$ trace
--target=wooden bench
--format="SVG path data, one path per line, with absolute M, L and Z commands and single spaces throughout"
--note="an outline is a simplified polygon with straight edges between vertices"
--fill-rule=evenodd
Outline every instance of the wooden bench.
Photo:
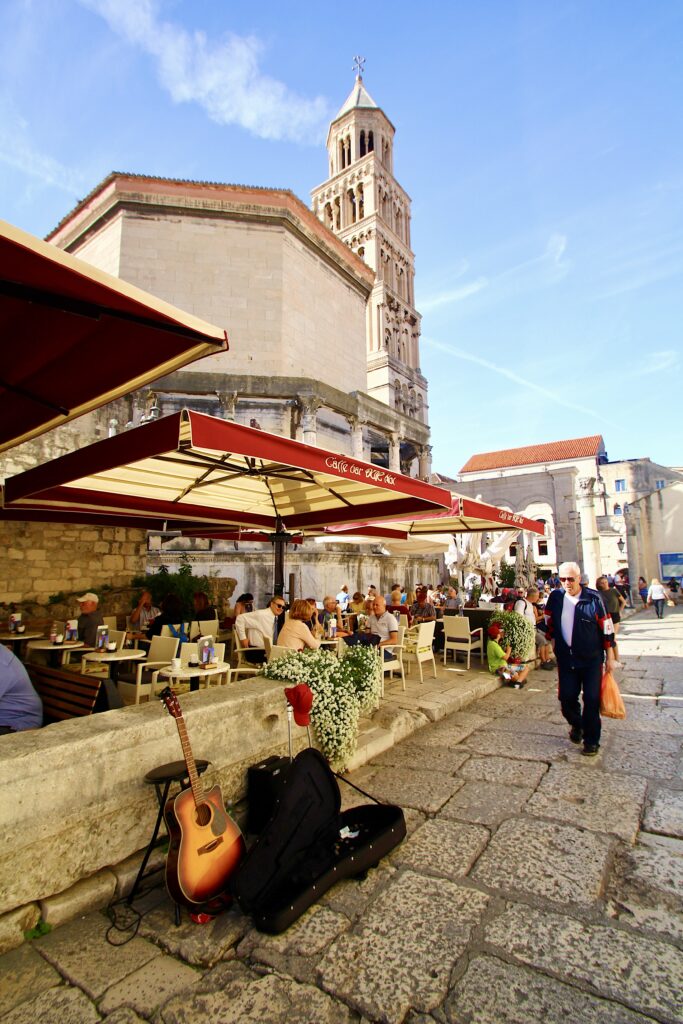
M 43 705 L 44 724 L 79 717 L 87 716 L 93 713 L 101 689 L 102 679 L 92 675 L 88 676 L 56 668 L 28 663 L 26 667 L 33 686 L 39 695 Z

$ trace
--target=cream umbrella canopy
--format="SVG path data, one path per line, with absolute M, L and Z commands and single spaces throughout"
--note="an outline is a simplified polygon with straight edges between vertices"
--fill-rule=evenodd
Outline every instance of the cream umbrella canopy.
M 154 517 L 168 521 L 183 520 L 213 527 L 229 525 L 273 531 L 276 554 L 276 589 L 283 586 L 282 559 L 289 532 L 405 516 L 449 506 L 450 493 L 426 483 L 351 458 L 217 418 L 187 410 L 99 442 L 6 480 L 4 495 L 6 508 L 45 509 Z

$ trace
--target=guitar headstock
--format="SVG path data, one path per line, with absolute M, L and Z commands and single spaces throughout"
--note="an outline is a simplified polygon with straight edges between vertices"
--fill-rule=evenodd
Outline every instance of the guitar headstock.
M 182 718 L 182 711 L 177 697 L 174 693 L 171 688 L 167 686 L 164 690 L 160 692 L 159 697 L 164 704 L 167 710 L 172 717 L 176 719 Z

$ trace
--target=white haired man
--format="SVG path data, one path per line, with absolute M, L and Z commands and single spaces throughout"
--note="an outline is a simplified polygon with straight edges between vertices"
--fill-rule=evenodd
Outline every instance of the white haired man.
M 601 733 L 600 706 L 600 692 L 605 655 L 610 670 L 614 662 L 614 630 L 612 621 L 598 592 L 581 584 L 581 569 L 576 563 L 566 562 L 559 566 L 559 577 L 562 589 L 552 591 L 547 600 L 544 613 L 547 629 L 547 638 L 553 643 L 557 662 L 559 682 L 559 696 L 562 713 L 571 726 L 569 739 L 578 744 L 583 740 L 583 755 L 592 756 L 598 753 Z M 578 699 L 581 693 L 583 701 L 583 710 Z

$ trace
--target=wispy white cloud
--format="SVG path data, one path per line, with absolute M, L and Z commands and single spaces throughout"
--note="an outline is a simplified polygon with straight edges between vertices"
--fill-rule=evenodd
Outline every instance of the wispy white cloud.
M 209 40 L 203 31 L 189 32 L 177 23 L 161 19 L 159 0 L 80 0 L 82 5 L 102 16 L 112 30 L 155 60 L 160 82 L 176 103 L 195 102 L 203 108 L 211 119 L 221 124 L 237 124 L 259 137 L 278 140 L 285 139 L 318 144 L 332 113 L 323 97 L 308 99 L 291 91 L 281 82 L 262 73 L 259 67 L 264 45 L 258 38 L 229 33 L 216 42 Z
M 32 141 L 28 123 L 14 111 L 7 108 L 3 103 L 0 107 L 0 163 L 19 171 L 30 180 L 55 188 L 73 197 L 83 193 L 84 183 L 81 175 L 40 150 Z
M 553 405 L 566 408 L 605 422 L 609 422 L 601 413 L 575 402 L 552 390 L 529 380 L 503 366 L 499 365 L 472 353 L 453 345 L 444 343 L 432 338 L 422 338 L 423 342 L 432 348 L 463 361 L 477 365 L 510 381 L 516 385 L 541 396 Z
M 645 375 L 651 375 L 667 371 L 678 367 L 679 363 L 679 355 L 677 351 L 668 349 L 670 350 L 651 351 L 644 354 L 644 358 L 635 366 L 622 375 L 622 379 L 638 379 Z
M 425 312 L 433 310 L 441 306 L 448 305 L 459 302 L 477 293 L 483 289 L 488 285 L 488 281 L 485 277 L 481 277 L 474 281 L 456 288 L 423 300 L 419 304 L 421 311 Z
M 543 251 L 525 260 L 507 267 L 489 276 L 481 276 L 470 282 L 443 291 L 419 301 L 418 306 L 422 312 L 430 312 L 438 308 L 460 302 L 487 288 L 492 300 L 499 300 L 513 288 L 515 293 L 532 288 L 540 288 L 561 280 L 570 271 L 570 264 L 565 257 L 568 244 L 567 235 L 553 232 L 549 237 Z M 462 264 L 465 270 L 469 269 L 469 262 L 463 259 Z M 461 275 L 456 273 L 455 278 Z

